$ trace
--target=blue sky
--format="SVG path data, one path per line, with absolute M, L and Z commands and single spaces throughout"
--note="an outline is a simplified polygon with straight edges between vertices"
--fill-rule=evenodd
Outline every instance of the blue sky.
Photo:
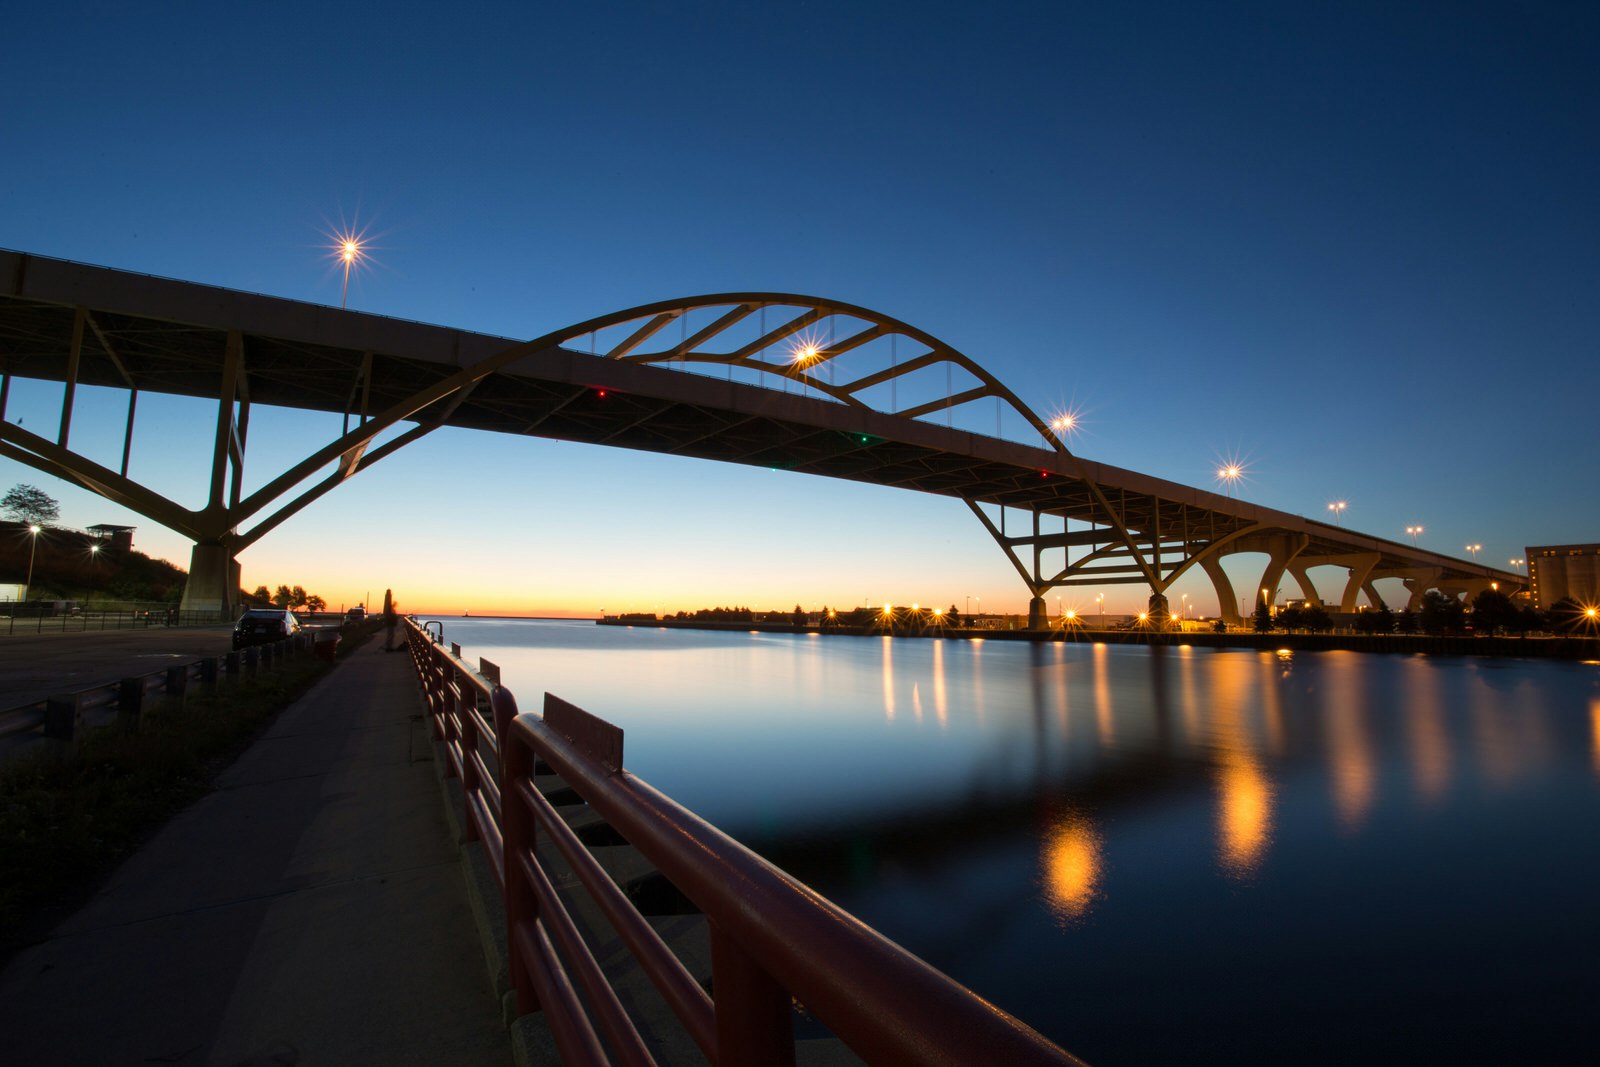
M 1251 471 L 1240 495 L 1286 511 L 1322 517 L 1330 500 L 1347 499 L 1346 525 L 1396 539 L 1420 522 L 1428 547 L 1503 563 L 1531 544 L 1600 540 L 1595 349 L 1600 333 L 1600 10 L 1587 5 L 1263 5 L 603 4 L 162 6 L 62 5 L 14 11 L 1 46 L 12 100 L 0 114 L 0 246 L 332 305 L 341 296 L 325 233 L 347 224 L 367 229 L 377 262 L 351 279 L 351 308 L 525 338 L 598 314 L 668 297 L 759 288 L 815 294 L 870 307 L 923 328 L 973 357 L 1040 409 L 1071 402 L 1085 412 L 1079 454 L 1190 484 L 1210 485 L 1220 456 L 1242 455 Z M 299 582 L 340 604 L 390 585 L 411 608 L 546 611 L 983 598 L 987 608 L 1023 610 L 1027 592 L 960 503 L 816 479 L 527 439 L 441 433 L 366 472 L 244 553 L 245 584 Z M 133 472 L 193 506 L 204 494 L 205 407 L 142 400 Z M 65 524 L 130 521 L 142 549 L 187 564 L 183 540 L 40 474 L 0 459 L 0 483 L 33 482 L 62 498 Z M 251 483 L 273 474 L 272 459 L 325 442 L 338 420 L 258 411 L 252 432 Z M 18 387 L 8 417 L 48 418 L 57 390 Z M 1119 586 L 1107 602 L 1132 611 L 1143 594 Z M 449 508 L 424 507 L 429 486 L 451 494 Z M 1179 586 L 1214 611 L 1208 584 Z

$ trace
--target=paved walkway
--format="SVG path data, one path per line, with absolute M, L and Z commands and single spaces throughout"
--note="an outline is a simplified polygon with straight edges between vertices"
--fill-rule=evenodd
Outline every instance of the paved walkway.
M 18 1064 L 509 1064 L 512 1056 L 468 905 L 458 854 L 442 813 L 420 701 L 407 655 L 382 651 L 381 634 L 279 717 L 274 726 L 221 777 L 216 790 L 176 817 L 119 870 L 97 896 L 42 943 L 20 952 L 0 975 L 0 1059 Z

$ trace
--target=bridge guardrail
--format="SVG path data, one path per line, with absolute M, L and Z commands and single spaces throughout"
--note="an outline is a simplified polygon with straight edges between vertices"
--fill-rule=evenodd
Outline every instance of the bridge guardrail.
M 0 710 L 0 756 L 40 738 L 52 740 L 70 748 L 89 730 L 115 724 L 134 729 L 150 696 L 182 700 L 194 683 L 215 688 L 224 678 L 241 678 L 279 665 L 290 656 L 313 651 L 318 631 L 303 631 L 283 640 L 171 666 L 141 675 L 127 677 Z
M 867 1063 L 1063 1065 L 1080 1062 L 1036 1032 L 879 934 L 622 768 L 622 730 L 546 693 L 542 715 L 520 714 L 513 694 L 407 618 L 408 643 L 422 683 L 434 737 L 448 751 L 448 774 L 459 780 L 465 838 L 482 842 L 505 906 L 511 977 L 519 1013 L 541 1011 L 564 1064 L 652 1063 L 655 1052 L 606 970 L 616 962 L 612 943 L 603 967 L 588 936 L 597 916 L 610 927 L 698 1049 L 713 1064 L 794 1064 L 796 1048 L 793 1006 L 799 1005 Z M 710 930 L 709 993 L 575 828 L 596 814 L 704 916 Z

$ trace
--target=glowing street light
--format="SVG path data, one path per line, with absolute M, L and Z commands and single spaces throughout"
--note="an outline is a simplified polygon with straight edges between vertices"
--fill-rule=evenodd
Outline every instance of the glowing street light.
M 1238 481 L 1243 477 L 1244 471 L 1243 467 L 1236 463 L 1228 463 L 1218 469 L 1216 478 L 1224 484 L 1225 490 L 1230 497 L 1235 495 Z
M 1478 553 L 1482 548 L 1481 544 L 1469 544 L 1465 546 L 1465 550 L 1472 554 L 1474 561 Z
M 1342 526 L 1341 519 L 1343 510 L 1347 508 L 1348 505 L 1346 501 L 1340 500 L 1328 504 L 1329 510 L 1333 512 L 1336 520 L 1336 526 Z
M 1525 560 L 1520 558 L 1515 558 L 1508 561 L 1509 565 L 1520 570 L 1525 565 Z
M 348 282 L 352 268 L 365 262 L 367 255 L 361 234 L 356 232 L 348 232 L 335 235 L 334 255 L 343 265 L 343 284 L 341 294 L 341 310 L 347 307 Z
M 1406 526 L 1406 532 L 1413 537 L 1414 548 L 1417 544 L 1417 537 L 1424 531 L 1424 527 L 1420 525 Z
M 38 524 L 30 524 L 28 528 L 32 538 L 30 548 L 30 554 L 27 580 L 26 587 L 31 595 L 31 581 L 34 565 L 34 560 L 37 544 L 38 536 L 43 528 Z

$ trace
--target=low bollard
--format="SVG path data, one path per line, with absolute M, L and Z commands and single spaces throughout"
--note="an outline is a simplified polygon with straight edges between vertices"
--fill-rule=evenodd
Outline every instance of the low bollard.
M 189 679 L 189 667 L 182 665 L 168 667 L 165 673 L 165 690 L 168 700 L 175 702 L 176 706 L 181 709 L 184 703 Z
M 318 657 L 332 664 L 335 660 L 337 648 L 342 638 L 337 630 L 322 630 L 317 632 L 315 639 L 315 652 Z
M 82 732 L 82 693 L 74 693 L 47 698 L 43 734 L 56 742 L 62 751 L 69 753 L 73 751 Z
M 126 733 L 138 732 L 145 694 L 143 677 L 129 677 L 120 680 L 117 709 L 120 728 Z

